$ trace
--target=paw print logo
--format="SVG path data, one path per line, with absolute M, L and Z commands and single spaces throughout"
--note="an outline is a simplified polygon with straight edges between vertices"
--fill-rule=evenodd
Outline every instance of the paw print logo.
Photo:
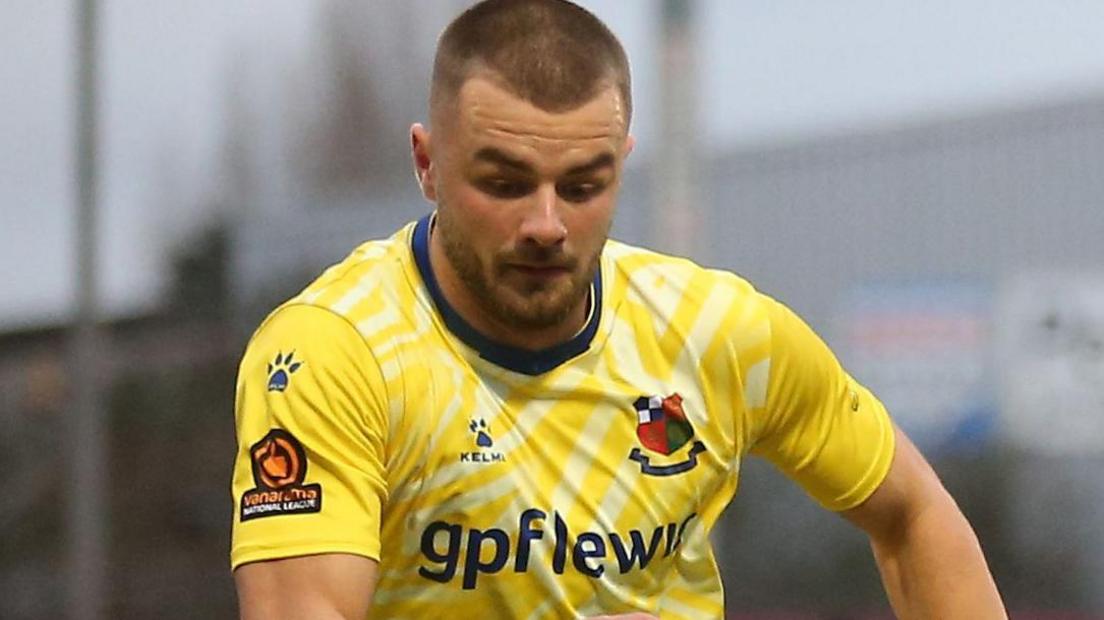
M 293 361 L 294 350 L 285 357 L 280 351 L 274 360 L 267 365 L 267 372 L 268 376 L 267 389 L 270 392 L 284 392 L 288 386 L 290 381 L 290 376 L 298 370 L 301 366 L 303 362 Z
M 478 419 L 480 420 L 471 420 L 469 426 L 470 431 L 476 435 L 476 443 L 479 447 L 488 448 L 493 446 L 493 441 L 488 432 L 488 426 L 483 418 Z

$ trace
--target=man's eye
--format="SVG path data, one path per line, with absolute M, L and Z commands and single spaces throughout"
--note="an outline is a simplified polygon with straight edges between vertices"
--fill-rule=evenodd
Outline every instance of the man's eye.
M 530 184 L 523 182 L 504 179 L 487 179 L 480 182 L 479 186 L 481 190 L 490 195 L 501 198 L 517 198 L 526 195 L 531 191 Z
M 563 184 L 557 187 L 558 194 L 564 199 L 571 202 L 582 202 L 588 200 L 593 197 L 602 192 L 605 186 L 598 183 L 572 183 L 568 184 Z

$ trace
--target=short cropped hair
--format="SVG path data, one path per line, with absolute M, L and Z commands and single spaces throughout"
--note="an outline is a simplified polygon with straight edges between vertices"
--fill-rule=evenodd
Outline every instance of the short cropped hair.
M 626 53 L 614 34 L 593 14 L 567 0 L 483 0 L 458 16 L 444 31 L 439 40 L 434 63 L 430 102 L 431 112 L 454 100 L 466 80 L 479 70 L 489 70 L 502 80 L 504 89 L 542 109 L 551 112 L 564 112 L 581 106 L 609 87 L 616 87 L 621 97 L 627 127 L 631 118 L 632 107 L 630 70 Z

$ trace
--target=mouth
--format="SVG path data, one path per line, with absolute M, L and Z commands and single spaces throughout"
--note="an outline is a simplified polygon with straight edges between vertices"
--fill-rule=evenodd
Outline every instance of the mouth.
M 564 275 L 570 275 L 571 269 L 564 265 L 540 265 L 510 264 L 509 268 L 528 277 L 542 279 L 549 279 Z

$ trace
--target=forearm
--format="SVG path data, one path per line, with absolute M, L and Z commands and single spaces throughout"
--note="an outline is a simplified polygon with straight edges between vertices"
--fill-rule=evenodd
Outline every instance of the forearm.
M 897 616 L 903 619 L 971 619 L 1007 618 L 1006 613 L 974 532 L 948 496 L 945 502 L 933 506 L 918 515 L 898 531 L 871 538 L 874 554 L 890 601 Z

